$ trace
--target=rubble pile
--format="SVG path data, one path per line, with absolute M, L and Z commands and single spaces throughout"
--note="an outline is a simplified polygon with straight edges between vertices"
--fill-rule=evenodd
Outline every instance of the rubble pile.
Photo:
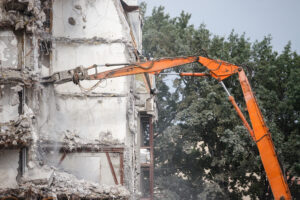
M 25 115 L 21 115 L 16 121 L 12 121 L 5 123 L 0 123 L 0 146 L 6 146 L 4 147 L 13 146 L 27 146 L 31 143 L 32 139 L 31 134 L 31 122 L 29 118 L 24 116 Z
M 67 173 L 54 170 L 52 176 L 46 182 L 44 181 L 36 182 L 32 180 L 29 181 L 23 180 L 18 189 L 0 189 L 0 197 L 4 197 L 9 195 L 14 197 L 21 198 L 28 197 L 30 194 L 32 199 L 37 198 L 46 197 L 54 199 L 68 199 L 76 197 L 82 199 L 118 199 L 123 200 L 128 199 L 130 194 L 125 187 L 120 185 L 114 186 L 98 185 L 100 184 L 88 182 L 84 180 L 79 180 L 74 176 Z
M 27 32 L 32 33 L 40 29 L 44 29 L 44 24 L 46 21 L 46 15 L 44 11 L 45 10 L 47 10 L 48 4 L 46 0 L 42 5 L 41 1 L 31 0 L 3 0 L 0 4 L 0 26 L 13 26 L 15 30 L 25 29 Z

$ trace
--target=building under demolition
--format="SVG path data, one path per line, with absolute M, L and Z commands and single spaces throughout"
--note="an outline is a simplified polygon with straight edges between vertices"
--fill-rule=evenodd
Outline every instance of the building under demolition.
M 62 84 L 44 84 L 39 80 L 56 72 L 81 66 L 87 67 L 96 64 L 137 62 L 141 53 L 141 28 L 142 24 L 137 0 L 0 0 L 0 199 L 142 199 L 153 199 L 153 122 L 156 118 L 156 110 L 154 98 L 148 91 L 155 86 L 154 77 L 149 75 L 139 75 L 115 78 L 102 81 L 82 81 L 79 86 L 69 82 Z

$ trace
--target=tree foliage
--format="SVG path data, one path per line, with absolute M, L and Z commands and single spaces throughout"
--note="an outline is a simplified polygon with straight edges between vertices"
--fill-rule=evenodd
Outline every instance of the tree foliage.
M 223 90 L 216 80 L 208 78 L 173 78 L 158 76 L 157 79 L 159 119 L 157 125 L 158 135 L 155 139 L 155 160 L 156 164 L 155 179 L 157 199 L 240 199 L 244 196 L 248 196 L 252 199 L 273 199 L 272 194 L 256 146 L 234 111 Z M 182 12 L 179 17 L 171 18 L 162 7 L 152 9 L 152 16 L 144 17 L 143 36 L 143 42 L 144 56 L 157 58 L 190 55 L 201 55 L 224 60 L 244 67 L 274 141 L 279 158 L 285 171 L 293 197 L 299 197 L 300 188 L 294 180 L 300 176 L 300 83 L 300 56 L 291 50 L 291 43 L 287 44 L 281 54 L 274 51 L 271 44 L 271 36 L 267 36 L 263 40 L 252 43 L 247 39 L 245 34 L 239 35 L 232 31 L 228 38 L 214 35 L 202 24 L 197 28 L 189 24 L 190 14 Z M 247 117 L 247 115 L 242 94 L 237 77 L 233 76 L 224 81 Z M 183 67 L 169 70 L 178 72 L 183 71 L 201 72 L 206 69 L 197 64 L 190 64 Z M 147 5 L 143 4 L 141 5 L 144 14 Z

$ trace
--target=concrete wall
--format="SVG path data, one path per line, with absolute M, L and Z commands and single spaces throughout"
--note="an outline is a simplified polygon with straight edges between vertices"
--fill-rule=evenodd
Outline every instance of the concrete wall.
M 53 26 L 52 30 L 54 39 L 53 45 L 51 66 L 50 71 L 55 72 L 74 68 L 80 65 L 87 67 L 94 64 L 117 63 L 131 62 L 135 60 L 134 56 L 130 48 L 131 37 L 129 33 L 129 26 L 122 12 L 121 2 L 114 0 L 76 1 L 67 0 L 69 1 L 55 0 L 53 6 Z M 132 79 L 129 77 L 121 77 L 103 81 L 95 90 L 86 93 L 84 98 L 75 96 L 79 93 L 82 93 L 81 89 L 72 83 L 68 83 L 54 86 L 55 102 L 55 106 L 56 112 L 50 116 L 51 126 L 42 127 L 51 131 L 42 131 L 46 133 L 56 134 L 59 140 L 63 140 L 64 132 L 69 131 L 75 133 L 80 139 L 93 140 L 99 139 L 102 144 L 102 139 L 109 132 L 112 140 L 117 140 L 119 145 L 127 147 L 125 152 L 127 159 L 125 166 L 126 170 L 132 171 L 132 163 L 127 162 L 133 159 L 132 149 L 132 135 L 128 128 L 128 106 L 130 99 L 130 90 Z M 102 183 L 115 185 L 104 155 L 92 156 L 87 153 L 75 153 L 67 156 L 61 167 L 67 171 L 81 178 Z M 130 176 L 127 176 L 126 183 L 127 187 L 134 193 L 134 177 L 132 172 Z M 90 88 L 99 81 L 82 81 L 81 86 L 85 88 Z M 118 166 L 119 159 L 112 159 L 113 166 Z M 79 165 L 88 161 L 91 165 Z M 105 97 L 99 97 L 104 93 L 109 95 Z M 117 97 L 108 97 L 111 95 L 117 95 Z M 103 68 L 102 72 L 108 68 Z M 92 93 L 93 97 L 88 95 Z
M 78 179 L 82 179 L 94 182 L 101 184 L 110 185 L 115 185 L 111 170 L 105 153 L 69 153 L 58 166 L 59 160 L 63 154 L 61 154 L 58 156 L 55 154 L 49 154 L 48 158 L 47 160 L 48 164 L 56 166 L 60 169 L 68 173 L 74 174 Z M 119 184 L 121 182 L 120 177 L 120 155 L 117 153 L 109 153 L 115 172 Z
M 10 30 L 3 30 L 5 31 L 0 31 L 0 59 L 1 61 L 0 66 L 6 68 L 8 67 L 13 68 L 17 68 L 18 62 L 18 54 L 17 39 L 14 33 Z
M 0 1 L 0 27 L 5 27 L 0 33 L 0 70 L 8 70 L 20 75 L 21 80 L 12 79 L 8 81 L 0 79 L 0 145 L 8 149 L 0 152 L 0 194 L 3 188 L 15 188 L 19 184 L 29 184 L 34 188 L 36 184 L 45 183 L 49 184 L 53 181 L 52 176 L 58 176 L 59 183 L 52 182 L 53 191 L 60 191 L 64 176 L 61 172 L 66 172 L 78 190 L 87 185 L 86 181 L 108 185 L 113 188 L 115 184 L 104 149 L 124 149 L 124 186 L 130 193 L 130 199 L 139 199 L 139 171 L 140 165 L 139 132 L 139 112 L 146 112 L 155 114 L 154 100 L 145 87 L 145 81 L 142 76 L 134 76 L 122 77 L 104 80 L 94 89 L 90 91 L 85 91 L 99 81 L 80 81 L 80 87 L 70 82 L 59 85 L 47 84 L 40 84 L 41 77 L 50 75 L 56 72 L 75 68 L 80 65 L 86 67 L 96 64 L 136 62 L 142 47 L 141 19 L 138 10 L 127 13 L 123 8 L 120 0 L 55 0 L 51 1 L 29 0 L 16 1 L 11 11 L 7 11 L 3 6 L 10 0 Z M 113 166 L 120 184 L 120 158 L 121 154 L 113 151 L 109 153 Z M 15 143 L 13 148 L 20 148 L 25 146 L 27 150 L 20 161 L 19 150 L 12 150 L 11 143 Z M 17 142 L 9 142 L 5 134 L 18 135 Z M 138 5 L 137 0 L 128 0 L 123 1 L 132 7 Z M 99 71 L 117 68 L 122 66 L 108 68 L 102 67 Z M 150 77 L 154 85 L 154 77 Z
M 18 186 L 17 180 L 19 164 L 19 150 L 1 150 L 0 153 L 0 187 L 3 188 L 13 188 Z
M 53 36 L 56 37 L 81 38 L 87 38 L 100 37 L 109 40 L 114 40 L 127 39 L 127 35 L 126 31 L 129 32 L 124 27 L 128 28 L 127 22 L 123 21 L 121 22 L 120 18 L 124 18 L 121 14 L 118 7 L 118 1 L 112 0 L 95 0 L 91 1 L 73 0 L 55 0 L 53 6 L 54 13 L 53 16 L 53 20 L 54 24 L 53 29 Z M 70 18 L 74 18 L 73 22 L 70 23 Z
M 60 142 L 64 140 L 63 134 L 68 131 L 76 134 L 80 140 L 99 140 L 102 146 L 104 139 L 109 146 L 116 145 L 126 148 L 124 154 L 125 184 L 131 193 L 133 199 L 137 198 L 138 170 L 139 161 L 136 156 L 139 152 L 136 139 L 139 132 L 137 125 L 137 111 L 135 107 L 135 80 L 131 77 L 121 77 L 103 81 L 97 88 L 90 92 L 85 93 L 84 97 L 77 94 L 82 94 L 82 90 L 71 82 L 54 86 L 55 106 L 55 113 L 49 117 L 51 126 L 43 126 L 44 133 L 54 133 Z M 86 67 L 96 64 L 136 62 L 134 48 L 141 50 L 141 31 L 140 20 L 138 11 L 126 15 L 119 0 L 69 1 L 55 0 L 53 6 L 53 24 L 52 31 L 54 39 L 53 44 L 51 66 L 48 72 L 53 72 L 71 69 L 81 65 Z M 106 160 L 102 153 L 96 156 L 89 153 L 73 153 L 67 155 L 61 165 L 64 170 L 74 174 L 78 177 L 102 183 L 114 185 L 111 173 Z M 84 88 L 90 88 L 99 81 L 82 81 L 80 85 Z M 119 159 L 111 159 L 116 171 L 118 171 Z M 113 143 L 104 138 L 108 132 Z M 89 162 L 89 166 L 73 164 Z M 98 71 L 104 71 L 109 69 L 104 67 Z M 109 67 L 113 69 L 118 67 Z
M 7 133 L 10 129 L 10 124 L 18 120 L 19 116 L 19 108 L 20 104 L 18 92 L 23 88 L 14 84 L 1 84 L 0 87 L 0 145 L 4 145 L 4 138 L 8 138 Z M 0 188 L 12 188 L 18 186 L 17 180 L 19 164 L 19 150 L 7 150 L 2 147 L 0 151 Z M 17 69 L 18 67 L 18 44 L 16 35 L 10 30 L 0 30 L 0 65 L 1 69 L 8 69 L 6 68 Z
M 129 50 L 125 44 L 130 41 L 129 29 L 126 20 L 120 11 L 121 7 L 118 1 L 105 0 L 87 1 L 67 1 L 55 0 L 53 6 L 53 35 L 55 38 L 59 37 L 61 41 L 55 41 L 53 50 L 52 69 L 53 72 L 71 69 L 81 65 L 86 67 L 95 64 L 115 63 L 122 62 L 128 62 L 134 59 L 130 54 Z M 118 94 L 119 98 L 97 98 L 87 97 L 83 100 L 73 96 L 81 92 L 80 88 L 72 83 L 68 83 L 54 86 L 56 98 L 57 115 L 53 116 L 55 125 L 55 132 L 61 133 L 70 128 L 77 131 L 80 136 L 91 138 L 98 138 L 101 132 L 111 132 L 113 137 L 120 140 L 124 144 L 127 130 L 127 121 L 126 121 L 128 94 L 130 86 L 130 77 L 122 77 L 103 81 L 96 89 L 92 91 L 94 95 L 103 93 Z M 89 88 L 99 81 L 84 81 L 80 84 L 85 88 Z M 94 44 L 89 41 L 94 39 L 96 42 L 97 38 L 101 38 L 102 42 Z M 72 26 L 69 22 L 70 17 L 77 22 Z M 72 39 L 66 43 L 63 39 Z M 60 97 L 62 93 L 64 97 Z
M 0 118 L 2 123 L 4 123 L 8 122 L 12 120 L 17 120 L 17 119 L 19 115 L 18 111 L 19 105 L 19 98 L 18 91 L 16 87 L 12 85 L 2 85 L 0 89 L 1 89 L 0 100 Z
M 2 30 L 4 31 L 0 31 L 0 64 L 1 68 L 11 68 L 16 69 L 18 65 L 18 54 L 17 39 L 15 35 L 12 31 L 8 30 Z M 16 89 L 14 89 L 14 85 L 1 85 L 0 88 L 0 118 L 2 123 L 8 122 L 11 120 L 16 120 L 19 115 L 18 113 L 19 99 Z

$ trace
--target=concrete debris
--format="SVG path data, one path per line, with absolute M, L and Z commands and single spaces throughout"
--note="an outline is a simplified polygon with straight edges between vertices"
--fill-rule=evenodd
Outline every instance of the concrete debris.
M 70 43 L 79 44 L 107 44 L 122 43 L 129 47 L 131 46 L 130 41 L 126 39 L 109 39 L 100 37 L 84 38 L 76 38 L 58 37 L 49 37 L 48 39 L 52 41 L 54 41 L 66 44 Z
M 102 132 L 100 133 L 99 142 L 101 144 L 114 145 L 121 144 L 121 143 L 118 139 L 114 139 L 111 132 L 107 131 L 108 132 Z
M 25 146 L 29 146 L 32 142 L 33 138 L 32 137 L 33 128 L 32 127 L 32 121 L 35 117 L 33 112 L 25 103 L 24 106 L 24 114 L 18 116 L 17 120 L 12 120 L 8 122 L 4 123 L 0 123 L 0 146 L 8 147 Z M 21 89 L 18 87 L 13 88 L 16 90 Z
M 77 130 L 73 131 L 68 130 L 63 133 L 63 138 L 62 142 L 54 142 L 52 141 L 56 138 L 45 138 L 47 137 L 40 138 L 40 143 L 43 143 L 43 145 L 47 144 L 51 145 L 52 144 L 59 146 L 64 150 L 70 152 L 83 149 L 88 149 L 92 151 L 95 151 L 100 150 L 104 147 L 112 146 L 116 147 L 117 146 L 123 146 L 124 144 L 117 139 L 113 138 L 111 133 L 109 132 L 101 132 L 100 135 L 99 139 L 93 139 L 84 138 L 80 137 L 76 131 Z
M 29 71 L 25 70 L 21 71 L 13 69 L 9 69 L 1 68 L 0 73 L 0 83 L 3 84 L 15 83 L 16 82 L 21 83 L 27 86 L 31 86 L 33 83 L 33 82 L 37 80 L 35 76 L 29 73 Z
M 40 1 L 30 0 L 3 0 L 0 4 L 0 26 L 13 26 L 15 30 L 19 30 L 24 29 L 28 32 L 31 33 L 44 29 L 44 24 L 46 21 L 46 15 L 44 11 L 45 7 L 41 7 L 46 5 L 48 4 L 42 5 L 41 5 Z
M 49 168 L 50 167 L 45 166 L 41 168 L 36 168 L 34 162 L 30 161 L 28 164 L 30 170 L 26 171 L 22 178 L 22 182 L 26 184 L 26 183 L 30 182 L 36 185 L 46 185 L 50 186 L 53 180 L 53 178 L 54 170 Z
M 7 123 L 0 123 L 0 146 L 10 147 L 19 146 L 29 146 L 32 140 L 31 135 L 31 119 L 26 116 L 22 115 L 15 121 L 11 121 Z
M 68 150 L 71 151 L 75 150 L 80 149 L 83 147 L 86 147 L 92 150 L 99 150 L 104 147 L 106 146 L 110 146 L 115 145 L 113 146 L 120 145 L 121 147 L 122 143 L 117 139 L 115 139 L 113 138 L 111 133 L 109 132 L 104 132 L 100 133 L 100 135 L 99 139 L 95 139 L 93 140 L 86 138 L 81 138 L 76 131 L 72 131 L 67 130 L 64 134 L 63 142 L 62 145 L 64 150 Z
M 44 167 L 41 171 L 42 173 L 46 173 L 46 177 L 43 181 L 37 182 L 32 181 L 32 178 L 28 179 L 29 180 L 24 179 L 17 189 L 0 189 L 0 197 L 4 197 L 9 195 L 14 196 L 18 198 L 23 198 L 30 193 L 32 199 L 42 198 L 48 197 L 54 199 L 68 199 L 74 196 L 78 198 L 91 199 L 118 199 L 123 200 L 128 199 L 130 194 L 127 189 L 123 186 L 118 185 L 114 186 L 101 185 L 83 180 L 79 180 L 74 176 L 70 174 L 63 172 L 58 171 L 55 169 L 49 170 L 49 167 Z M 48 168 L 49 172 L 47 174 L 47 168 Z
M 13 87 L 10 88 L 16 92 L 22 91 L 23 89 L 21 86 L 17 85 Z

